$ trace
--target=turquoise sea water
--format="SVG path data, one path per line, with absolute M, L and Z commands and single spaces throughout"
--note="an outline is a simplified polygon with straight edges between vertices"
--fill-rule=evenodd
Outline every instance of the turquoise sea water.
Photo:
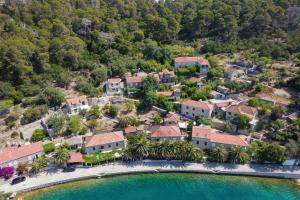
M 24 198 L 30 200 L 57 200 L 61 199 L 66 200 L 150 200 L 261 200 L 300 200 L 300 187 L 294 186 L 291 181 L 285 180 L 242 177 L 224 176 L 188 174 L 150 174 L 121 176 L 117 177 L 93 180 L 81 184 L 70 186 L 60 186 L 49 190 L 36 193 Z

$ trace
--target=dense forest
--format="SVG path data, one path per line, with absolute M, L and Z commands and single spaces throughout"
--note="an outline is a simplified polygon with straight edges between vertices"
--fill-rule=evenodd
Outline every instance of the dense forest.
M 232 53 L 242 51 L 246 51 L 277 60 L 290 60 L 293 54 L 300 51 L 300 2 L 296 0 L 167 0 L 163 1 L 145 0 L 30 0 L 23 1 L 11 0 L 5 5 L 0 7 L 0 99 L 11 99 L 16 103 L 22 102 L 23 98 L 37 95 L 45 86 L 54 81 L 63 86 L 67 86 L 75 80 L 75 90 L 95 97 L 101 92 L 98 86 L 107 76 L 111 77 L 117 75 L 122 76 L 128 71 L 135 72 L 139 69 L 149 72 L 171 66 L 173 57 L 177 55 L 189 55 L 207 53 Z

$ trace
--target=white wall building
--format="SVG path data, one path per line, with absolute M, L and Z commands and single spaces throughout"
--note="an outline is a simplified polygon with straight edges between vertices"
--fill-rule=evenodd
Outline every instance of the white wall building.
M 111 78 L 113 79 L 108 79 L 106 83 L 106 94 L 110 96 L 117 95 L 119 95 L 123 93 L 124 87 L 124 82 L 123 84 L 122 79 L 118 78 Z
M 194 119 L 197 117 L 211 117 L 213 113 L 214 108 L 213 104 L 210 103 L 206 101 L 201 101 L 187 100 L 181 104 L 181 114 L 189 118 Z
M 19 147 L 9 147 L 1 149 L 0 150 L 0 167 L 4 167 L 9 166 L 17 167 L 19 163 L 26 163 L 26 162 L 30 163 L 35 159 L 43 155 L 44 154 L 41 142 L 38 142 L 27 145 L 26 145 Z
M 192 143 L 198 147 L 202 149 L 211 149 L 217 146 L 223 146 L 226 148 L 231 148 L 235 146 L 240 146 L 244 148 L 248 146 L 246 139 L 242 136 L 235 135 L 231 135 L 224 133 L 217 132 L 216 130 L 209 127 L 195 126 L 193 126 L 192 133 Z
M 65 109 L 65 113 L 66 112 L 70 114 L 78 114 L 80 110 L 88 110 L 90 108 L 87 100 L 87 97 L 84 95 L 80 96 L 76 96 L 68 98 L 67 97 Z
M 125 145 L 125 139 L 122 131 L 116 131 L 118 132 L 113 132 L 98 134 L 92 136 L 84 137 L 83 140 L 83 147 L 84 153 L 91 154 L 89 153 L 100 152 L 108 152 L 113 150 L 114 149 L 122 149 Z
M 202 73 L 207 73 L 209 71 L 210 65 L 207 59 L 204 59 L 206 58 L 199 56 L 195 56 L 197 57 L 179 57 L 175 58 L 174 62 L 174 66 L 176 69 L 179 68 L 190 66 L 197 66 L 199 68 L 199 72 Z

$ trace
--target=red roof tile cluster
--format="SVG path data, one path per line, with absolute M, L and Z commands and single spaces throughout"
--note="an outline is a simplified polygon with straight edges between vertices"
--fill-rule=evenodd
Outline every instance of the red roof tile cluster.
M 167 115 L 164 119 L 165 122 L 179 122 L 180 120 L 180 116 L 178 114 L 174 113 L 171 113 L 167 114 Z
M 254 107 L 249 106 L 245 105 L 232 105 L 228 107 L 227 110 L 229 112 L 240 114 L 244 115 L 250 118 L 251 119 L 253 119 L 257 112 L 257 109 Z
M 85 147 L 90 147 L 107 144 L 111 143 L 124 141 L 123 131 L 118 131 L 116 132 L 112 132 L 100 134 L 95 135 L 86 137 L 85 140 Z
M 70 153 L 70 160 L 69 158 L 68 163 L 71 163 L 69 164 L 74 163 L 84 163 L 83 155 L 81 153 L 77 153 L 73 152 L 75 153 Z
M 219 102 L 214 104 L 219 108 L 225 108 L 231 105 L 233 103 L 229 101 L 225 101 L 223 102 Z
M 181 132 L 178 126 L 156 126 L 152 128 L 151 133 L 151 137 L 153 138 L 157 138 L 174 137 L 182 137 Z
M 124 133 L 127 135 L 131 133 L 137 132 L 137 127 L 133 126 L 128 126 L 124 129 Z
M 42 142 L 38 142 L 27 145 L 26 145 L 19 147 L 9 147 L 1 149 L 0 150 L 0 164 L 1 164 L 13 161 L 28 156 L 39 153 L 43 151 L 42 144 Z
M 176 76 L 175 75 L 174 71 L 170 71 L 166 69 L 165 69 L 161 72 L 159 72 L 159 75 L 162 79 L 163 75 L 170 75 L 172 77 Z
M 198 108 L 209 110 L 213 110 L 214 107 L 213 104 L 210 103 L 206 101 L 197 101 L 191 100 L 187 100 L 183 102 L 182 101 L 182 105 L 193 107 Z
M 87 101 L 87 97 L 84 95 L 80 96 L 77 96 L 66 99 L 66 100 L 67 105 L 71 105 L 82 104 L 80 103 L 85 102 Z
M 128 76 L 125 78 L 126 80 L 127 85 L 129 83 L 141 83 L 142 81 L 142 77 L 138 76 Z
M 194 56 L 196 57 L 179 57 L 175 58 L 175 62 L 177 63 L 180 62 L 178 63 L 183 62 L 195 62 L 201 65 L 209 65 L 209 64 L 208 60 L 203 57 L 199 56 Z
M 239 136 L 219 133 L 215 132 L 215 130 L 208 127 L 194 126 L 193 125 L 192 133 L 192 137 L 198 138 L 202 138 L 207 139 L 214 143 L 221 144 L 225 144 L 232 145 L 241 146 L 243 147 L 248 146 L 247 142 Z
M 111 84 L 115 83 L 119 83 L 123 80 L 120 78 L 110 78 L 112 79 L 108 79 L 107 82 L 107 83 Z
M 156 95 L 160 96 L 171 97 L 173 95 L 173 91 L 162 91 L 160 92 L 156 92 Z

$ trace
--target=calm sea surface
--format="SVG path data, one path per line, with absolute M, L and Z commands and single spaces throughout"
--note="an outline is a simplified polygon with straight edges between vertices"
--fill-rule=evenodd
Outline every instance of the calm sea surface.
M 28 200 L 93 200 L 97 199 L 102 200 L 221 200 L 293 200 L 300 200 L 300 187 L 293 185 L 292 181 L 286 180 L 244 177 L 226 176 L 206 175 L 188 174 L 175 174 L 151 174 L 123 176 L 79 182 L 71 183 L 41 190 L 26 194 L 24 199 Z

